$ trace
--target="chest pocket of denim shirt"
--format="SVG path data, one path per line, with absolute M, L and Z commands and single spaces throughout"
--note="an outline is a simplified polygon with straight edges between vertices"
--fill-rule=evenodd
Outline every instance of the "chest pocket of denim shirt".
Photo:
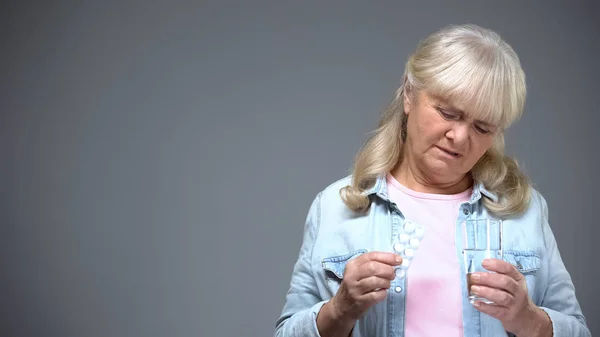
M 357 249 L 359 250 L 354 250 L 346 254 L 327 257 L 322 259 L 322 266 L 325 272 L 325 276 L 328 281 L 331 280 L 336 283 L 336 288 L 332 290 L 337 292 L 337 287 L 342 281 L 346 266 L 349 261 L 354 258 L 358 256 L 367 252 L 367 249 Z
M 529 296 L 535 303 L 536 299 L 532 297 L 534 293 L 535 295 L 536 278 L 537 273 L 540 267 L 541 260 L 538 254 L 532 251 L 516 251 L 508 250 L 503 252 L 503 260 L 512 264 L 519 272 L 525 276 Z

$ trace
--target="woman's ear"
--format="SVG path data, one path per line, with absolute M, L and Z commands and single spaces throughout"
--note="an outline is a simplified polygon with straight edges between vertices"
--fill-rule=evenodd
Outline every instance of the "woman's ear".
M 405 86 L 404 90 L 403 91 L 403 109 L 405 114 L 408 115 L 410 111 L 411 106 L 411 102 L 410 97 L 413 95 L 411 95 L 409 86 Z

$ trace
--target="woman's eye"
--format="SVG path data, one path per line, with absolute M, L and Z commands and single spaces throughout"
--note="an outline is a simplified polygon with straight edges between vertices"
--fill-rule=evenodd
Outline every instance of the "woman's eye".
M 461 117 L 454 114 L 448 112 L 442 109 L 440 109 L 438 108 L 439 113 L 441 114 L 443 118 L 448 119 L 452 119 L 452 120 L 460 118 Z
M 475 123 L 474 127 L 476 130 L 478 132 L 482 134 L 488 134 L 492 132 L 488 129 L 484 127 L 480 126 L 476 124 Z

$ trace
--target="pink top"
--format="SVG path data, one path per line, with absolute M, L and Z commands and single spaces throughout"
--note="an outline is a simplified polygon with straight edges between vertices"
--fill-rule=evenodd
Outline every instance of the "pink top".
M 412 337 L 436 336 L 453 337 L 463 336 L 462 312 L 461 277 L 459 262 L 455 247 L 455 228 L 460 204 L 469 200 L 471 193 L 471 189 L 458 194 L 450 195 L 433 194 L 417 192 L 409 189 L 398 182 L 392 175 L 388 174 L 388 193 L 391 200 L 396 203 L 407 220 L 426 227 L 426 232 L 407 272 L 407 285 L 405 335 Z

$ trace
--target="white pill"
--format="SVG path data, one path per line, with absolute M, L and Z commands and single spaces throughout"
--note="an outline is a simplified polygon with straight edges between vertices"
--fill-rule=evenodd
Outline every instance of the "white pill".
M 416 225 L 413 223 L 409 221 L 408 221 L 404 223 L 404 231 L 409 234 L 415 231 Z
M 405 249 L 405 245 L 404 245 L 400 243 L 395 243 L 393 246 L 394 251 L 396 251 L 398 253 L 403 253 L 401 252 Z
M 423 237 L 425 232 L 425 228 L 421 226 L 420 226 L 415 229 L 415 231 L 414 236 L 418 238 L 419 238 Z
M 410 239 L 409 243 L 411 247 L 416 248 L 420 245 L 420 240 L 417 238 L 414 238 Z
M 400 234 L 399 235 L 399 239 L 400 243 L 407 243 L 409 241 L 410 237 L 408 234 L 402 233 Z

